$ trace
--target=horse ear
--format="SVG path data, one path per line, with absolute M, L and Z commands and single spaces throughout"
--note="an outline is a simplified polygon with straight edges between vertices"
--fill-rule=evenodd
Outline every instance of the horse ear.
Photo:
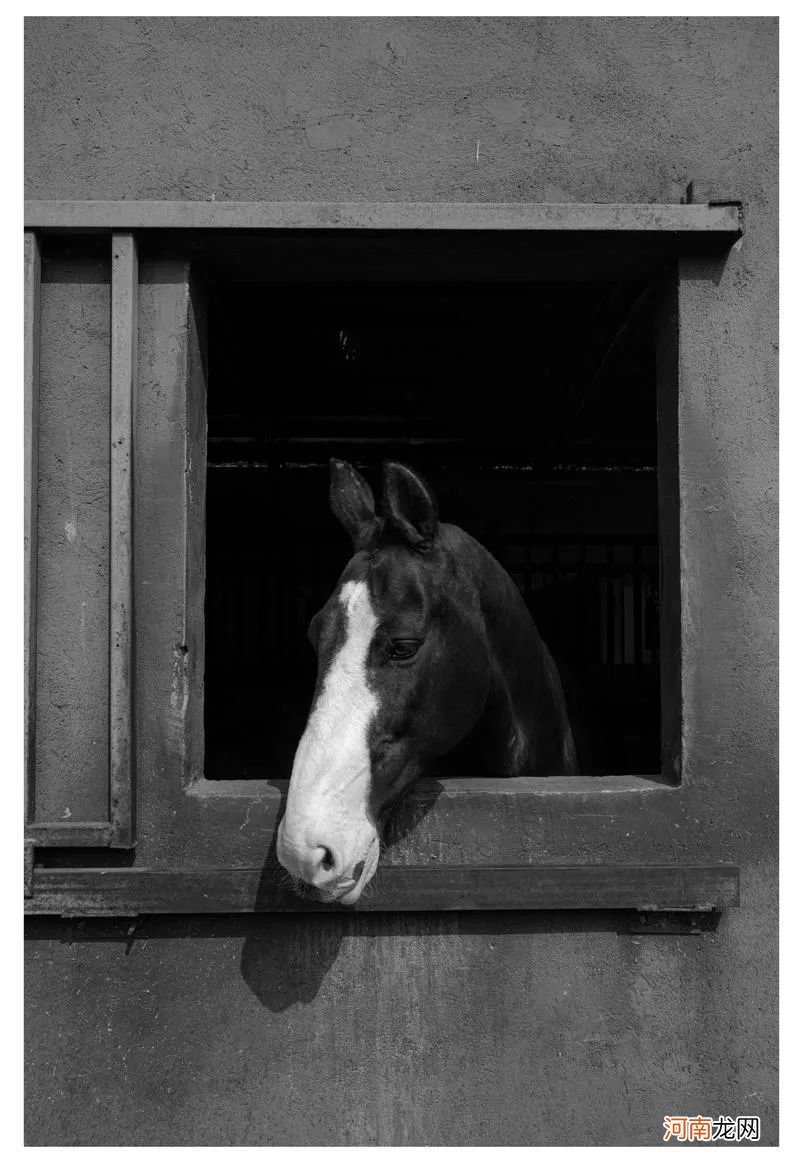
M 413 547 L 421 550 L 429 547 L 435 537 L 438 526 L 437 504 L 432 491 L 423 479 L 408 467 L 395 462 L 385 462 L 383 480 L 383 506 L 385 515 Z
M 372 490 L 362 475 L 347 462 L 330 459 L 330 483 L 329 498 L 332 511 L 351 537 L 355 549 L 360 550 L 366 547 L 372 540 L 377 532 L 378 522 Z

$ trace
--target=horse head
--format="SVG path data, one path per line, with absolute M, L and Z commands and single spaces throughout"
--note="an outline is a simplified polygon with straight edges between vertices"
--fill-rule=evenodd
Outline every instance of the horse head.
M 377 512 L 369 483 L 348 463 L 331 461 L 330 507 L 351 537 L 354 552 L 329 599 L 311 621 L 309 635 L 319 663 L 311 712 L 294 758 L 286 808 L 277 836 L 277 857 L 293 878 L 315 887 L 323 900 L 354 904 L 376 871 L 380 852 L 380 831 L 393 806 L 433 760 L 453 749 L 481 722 L 490 726 L 503 754 L 493 760 L 498 774 L 521 774 L 531 754 L 525 715 L 514 707 L 515 683 L 522 673 L 514 657 L 520 646 L 546 653 L 516 587 L 487 551 L 460 529 L 439 522 L 435 498 L 426 483 L 406 465 L 385 463 L 381 512 Z

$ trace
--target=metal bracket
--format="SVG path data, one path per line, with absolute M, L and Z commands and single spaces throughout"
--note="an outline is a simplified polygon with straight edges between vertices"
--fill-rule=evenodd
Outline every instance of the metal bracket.
M 741 199 L 724 195 L 720 193 L 719 187 L 715 180 L 705 177 L 698 177 L 690 180 L 681 199 L 681 204 L 692 205 L 706 205 L 710 207 L 737 207 L 740 233 L 744 234 L 744 209 Z
M 630 918 L 628 931 L 632 933 L 646 934 L 683 935 L 711 932 L 716 930 L 721 914 L 719 910 L 712 909 L 702 910 L 690 910 L 651 911 L 636 911 Z
M 33 895 L 33 875 L 35 851 L 33 842 L 29 840 L 24 840 L 24 898 L 31 898 Z
M 694 205 L 723 206 L 742 206 L 741 198 L 721 194 L 717 183 L 712 179 L 702 177 L 691 179 L 685 189 L 685 192 L 681 200 L 683 204 Z

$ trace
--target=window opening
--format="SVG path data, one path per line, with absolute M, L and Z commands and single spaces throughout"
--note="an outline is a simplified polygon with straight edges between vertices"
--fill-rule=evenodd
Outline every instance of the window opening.
M 584 774 L 657 774 L 660 770 L 659 587 L 654 309 L 648 286 L 640 282 L 264 284 L 217 281 L 209 294 L 205 728 L 206 778 L 287 778 L 310 705 L 317 662 L 305 635 L 311 617 L 327 599 L 350 554 L 349 541 L 327 507 L 328 459 L 349 459 L 378 488 L 382 459 L 399 459 L 423 473 L 437 494 L 441 519 L 462 526 L 491 550 L 516 581 L 560 669 Z M 459 775 L 482 775 L 459 755 Z

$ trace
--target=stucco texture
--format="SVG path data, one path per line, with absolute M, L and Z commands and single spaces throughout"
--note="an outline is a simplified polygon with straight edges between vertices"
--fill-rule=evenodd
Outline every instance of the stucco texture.
M 711 768 L 735 788 L 725 816 L 738 819 L 720 843 L 742 870 L 742 906 L 725 914 L 717 931 L 694 936 L 631 936 L 611 913 L 175 918 L 104 922 L 30 921 L 27 941 L 28 1144 L 658 1144 L 665 1114 L 760 1115 L 763 1143 L 777 1143 L 776 569 L 777 283 L 777 22 L 772 19 L 35 19 L 26 23 L 26 185 L 29 198 L 444 201 L 676 201 L 692 178 L 704 197 L 742 200 L 746 234 L 718 270 L 705 350 L 693 354 L 695 426 L 707 434 L 707 497 L 685 518 L 704 547 L 703 572 L 686 563 L 699 664 L 686 678 L 692 780 Z M 748 788 L 737 815 L 735 787 Z
M 765 149 L 775 148 L 776 23 L 768 20 L 586 19 L 39 19 L 28 20 L 26 181 L 29 197 L 116 199 L 487 201 L 658 201 L 697 173 L 723 182 L 736 179 L 737 194 L 757 180 Z

